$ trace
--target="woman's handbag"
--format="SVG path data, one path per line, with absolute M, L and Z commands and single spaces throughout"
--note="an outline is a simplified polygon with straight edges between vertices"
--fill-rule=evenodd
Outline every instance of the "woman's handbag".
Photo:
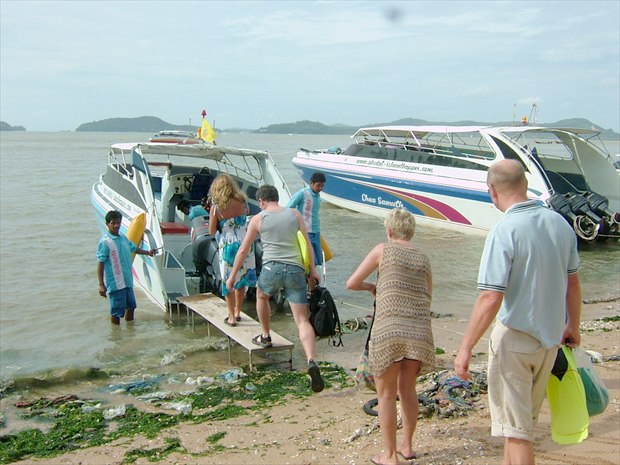
M 376 392 L 376 385 L 375 387 L 374 377 L 369 371 L 368 352 L 368 348 L 365 348 L 359 359 L 358 366 L 356 372 L 356 380 L 359 386 L 357 387 L 366 388 Z
M 583 383 L 585 391 L 587 408 L 589 416 L 593 416 L 602 413 L 606 408 L 609 403 L 609 394 L 600 376 L 597 372 L 587 352 L 578 346 L 573 350 L 577 367 Z

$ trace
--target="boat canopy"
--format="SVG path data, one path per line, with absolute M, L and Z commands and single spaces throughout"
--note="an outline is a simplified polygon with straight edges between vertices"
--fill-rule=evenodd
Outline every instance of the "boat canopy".
M 362 136 L 379 137 L 423 137 L 429 133 L 466 133 L 477 132 L 489 126 L 382 126 L 384 127 L 361 128 L 351 137 L 354 138 Z
M 248 149 L 244 149 L 215 145 L 206 143 L 192 144 L 149 143 L 119 143 L 112 145 L 112 149 L 123 151 L 130 151 L 136 148 L 143 154 L 171 155 L 220 161 L 226 155 L 234 155 L 244 157 L 265 158 L 269 160 L 270 156 L 268 152 Z
M 244 157 L 271 158 L 268 152 L 222 146 L 205 143 L 187 145 L 185 144 L 171 144 L 141 143 L 137 146 L 143 154 L 150 154 L 173 155 L 206 159 L 211 159 L 219 161 L 226 155 L 234 155 Z

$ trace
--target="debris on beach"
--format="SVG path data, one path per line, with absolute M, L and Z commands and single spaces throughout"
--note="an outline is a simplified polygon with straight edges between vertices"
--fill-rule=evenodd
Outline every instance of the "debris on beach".
M 109 386 L 108 389 L 114 393 L 118 393 L 134 391 L 138 391 L 149 390 L 156 386 L 158 382 L 162 377 L 164 375 L 143 375 L 141 379 L 136 380 L 127 382 L 123 382 Z
M 455 418 L 465 416 L 472 412 L 477 408 L 487 408 L 480 404 L 480 395 L 486 393 L 488 388 L 485 370 L 471 371 L 472 381 L 465 381 L 458 377 L 452 369 L 438 372 L 432 372 L 421 377 L 417 383 L 418 398 L 420 403 L 418 419 L 431 418 Z M 349 436 L 342 439 L 342 443 L 348 443 L 360 437 L 368 435 L 375 431 L 379 426 L 378 417 L 366 428 L 358 428 Z M 403 427 L 400 413 L 400 405 L 398 405 L 398 428 Z M 366 403 L 376 405 L 376 398 Z M 365 412 L 369 412 L 365 405 Z

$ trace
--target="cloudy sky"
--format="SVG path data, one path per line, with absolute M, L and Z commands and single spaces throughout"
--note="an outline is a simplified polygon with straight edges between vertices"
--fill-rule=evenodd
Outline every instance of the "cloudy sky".
M 512 120 L 515 103 L 518 117 L 529 115 L 533 103 L 539 104 L 538 122 L 549 123 L 579 116 L 620 133 L 620 2 L 616 1 L 406 1 L 402 2 L 318 1 L 190 1 L 0 1 L 0 119 L 12 125 L 22 125 L 32 131 L 73 130 L 82 123 L 114 117 L 155 116 L 174 124 L 198 123 L 203 108 L 219 128 L 253 128 L 307 119 L 328 124 L 340 123 L 352 125 L 387 122 L 406 117 L 447 122 L 466 120 L 489 122 Z

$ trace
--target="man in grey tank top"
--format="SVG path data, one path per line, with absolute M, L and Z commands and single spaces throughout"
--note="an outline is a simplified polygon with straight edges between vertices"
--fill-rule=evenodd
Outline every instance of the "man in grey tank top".
M 255 194 L 262 212 L 251 219 L 244 240 L 237 253 L 230 277 L 226 282 L 227 289 L 232 290 L 236 281 L 236 276 L 257 235 L 260 234 L 263 247 L 262 270 L 257 283 L 257 313 L 263 332 L 252 339 L 254 343 L 265 348 L 272 347 L 270 332 L 270 320 L 271 312 L 269 298 L 281 290 L 289 303 L 299 332 L 299 338 L 308 360 L 308 372 L 312 380 L 312 388 L 315 393 L 323 390 L 324 383 L 315 360 L 315 333 L 309 320 L 308 309 L 307 287 L 308 281 L 312 289 L 321 279 L 316 271 L 314 256 L 303 217 L 296 209 L 282 207 L 278 204 L 279 196 L 277 189 L 270 185 L 262 185 Z M 310 259 L 310 275 L 306 277 L 297 238 L 297 231 L 301 231 L 305 238 Z

